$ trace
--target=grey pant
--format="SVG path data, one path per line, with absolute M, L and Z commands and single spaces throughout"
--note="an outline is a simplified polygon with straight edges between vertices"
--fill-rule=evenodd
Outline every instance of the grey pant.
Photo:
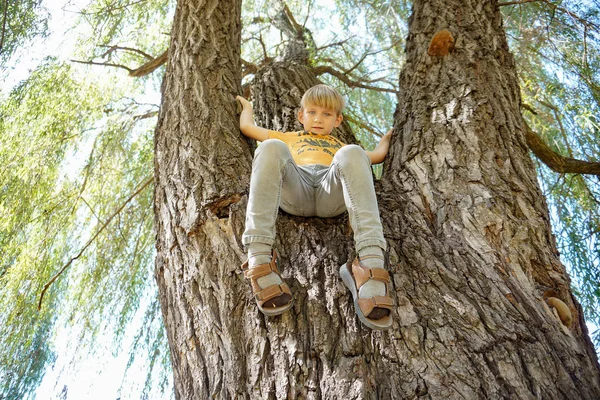
M 375 245 L 385 250 L 386 244 L 383 234 L 373 183 L 370 159 L 361 147 L 354 145 L 347 145 L 337 151 L 330 166 L 316 164 L 303 166 L 296 165 L 286 144 L 277 139 L 269 139 L 260 144 L 255 153 L 252 171 L 245 229 L 242 239 L 244 246 L 254 242 L 273 245 L 275 238 L 275 223 L 279 208 L 293 215 L 304 216 L 334 217 L 348 210 L 350 223 L 354 233 L 356 250 Z

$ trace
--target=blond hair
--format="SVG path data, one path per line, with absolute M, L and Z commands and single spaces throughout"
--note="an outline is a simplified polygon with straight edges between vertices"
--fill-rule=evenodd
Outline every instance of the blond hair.
M 308 89 L 304 94 L 301 100 L 301 111 L 309 105 L 313 105 L 330 109 L 336 111 L 339 116 L 342 112 L 345 105 L 345 100 L 337 90 L 327 85 L 319 84 Z

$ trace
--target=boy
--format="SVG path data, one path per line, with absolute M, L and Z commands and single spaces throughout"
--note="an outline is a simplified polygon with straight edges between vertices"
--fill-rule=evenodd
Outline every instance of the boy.
M 236 96 L 243 108 L 240 118 L 240 130 L 246 136 L 261 142 L 254 155 L 245 228 L 242 241 L 248 250 L 248 261 L 241 267 L 251 284 L 259 310 L 269 316 L 278 315 L 291 308 L 293 301 L 292 293 L 279 274 L 276 262 L 276 253 L 272 248 L 275 238 L 275 223 L 279 207 L 292 215 L 327 217 L 336 216 L 348 210 L 358 255 L 353 262 L 341 266 L 340 273 L 345 284 L 352 293 L 357 314 L 362 323 L 373 329 L 388 329 L 392 323 L 392 301 L 389 291 L 389 274 L 384 268 L 383 253 L 386 249 L 372 178 L 371 164 L 382 162 L 388 153 L 391 130 L 381 139 L 374 151 L 366 151 L 355 145 L 346 145 L 329 134 L 342 123 L 344 100 L 336 90 L 326 85 L 318 85 L 309 89 L 302 98 L 298 118 L 305 131 L 281 133 L 254 125 L 252 104 L 240 96 Z

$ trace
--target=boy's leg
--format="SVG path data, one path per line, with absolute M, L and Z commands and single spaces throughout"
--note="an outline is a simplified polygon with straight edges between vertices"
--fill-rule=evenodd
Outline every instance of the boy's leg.
M 288 148 L 282 141 L 270 139 L 263 142 L 258 146 L 254 157 L 246 216 L 245 230 L 241 240 L 248 250 L 248 260 L 247 265 L 250 270 L 264 269 L 255 280 L 258 286 L 254 291 L 265 289 L 271 286 L 285 285 L 276 269 L 272 256 L 273 252 L 272 248 L 275 238 L 275 225 L 283 191 L 287 187 L 301 180 L 298 174 L 298 168 L 295 164 Z M 281 308 L 285 311 L 287 305 L 291 306 L 291 296 L 283 293 L 262 304 L 261 311 L 267 313 L 270 307 Z
M 269 246 L 261 248 L 257 252 L 263 253 L 274 244 L 276 232 L 276 219 L 280 205 L 286 212 L 296 215 L 315 215 L 305 209 L 313 199 L 312 192 L 313 188 L 306 183 L 306 172 L 296 165 L 287 146 L 282 141 L 275 139 L 270 139 L 261 143 L 256 150 L 253 163 L 246 217 L 245 230 L 242 236 L 242 242 L 246 247 L 258 243 Z
M 365 152 L 361 147 L 354 145 L 348 145 L 343 147 L 336 153 L 331 166 L 322 182 L 318 195 L 318 215 L 324 217 L 338 214 L 347 209 L 354 236 L 356 249 L 361 257 L 369 255 L 365 251 L 373 251 L 379 260 L 379 264 L 383 267 L 383 252 L 386 248 L 386 242 L 384 238 L 374 187 L 370 160 Z M 345 207 L 339 205 L 343 201 Z
M 320 194 L 329 200 L 323 199 L 318 202 L 336 208 L 333 204 L 339 203 L 341 196 L 349 215 L 350 223 L 353 229 L 356 248 L 359 258 L 359 264 L 368 268 L 384 268 L 384 262 L 383 253 L 386 248 L 373 182 L 370 160 L 362 148 L 355 145 L 348 145 L 339 150 L 335 156 L 330 169 L 322 184 Z M 387 296 L 387 284 L 380 280 L 374 279 L 368 279 L 358 290 L 358 298 L 374 298 L 378 296 Z M 367 317 L 374 320 L 378 320 L 389 315 L 389 309 L 376 307 Z

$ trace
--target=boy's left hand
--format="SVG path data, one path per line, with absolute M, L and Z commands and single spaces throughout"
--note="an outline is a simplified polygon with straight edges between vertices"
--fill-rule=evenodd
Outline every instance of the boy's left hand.
M 387 155 L 387 149 L 389 148 L 389 144 L 391 139 L 391 136 L 393 132 L 393 128 L 386 133 L 386 134 L 382 136 L 379 142 L 376 147 L 376 151 L 379 147 L 379 149 L 384 149 L 385 147 L 385 152 Z
M 389 141 L 391 138 L 391 136 L 393 132 L 393 128 L 391 129 L 381 138 L 380 142 L 384 140 Z
M 371 160 L 372 164 L 377 164 L 383 162 L 388 153 L 389 149 L 391 136 L 393 131 L 393 127 L 382 137 L 377 145 L 373 151 L 366 151 L 367 154 Z

